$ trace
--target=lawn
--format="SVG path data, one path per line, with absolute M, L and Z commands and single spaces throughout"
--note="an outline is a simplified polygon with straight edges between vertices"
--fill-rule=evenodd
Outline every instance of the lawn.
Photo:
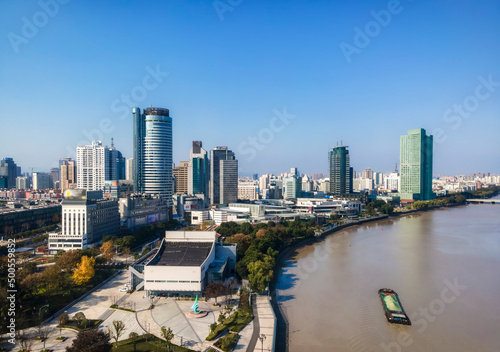
M 136 348 L 134 351 L 134 346 L 132 340 L 130 339 L 123 340 L 118 342 L 118 347 L 116 348 L 113 342 L 113 352 L 135 352 L 133 351 L 142 352 L 191 352 L 192 350 L 186 348 L 173 345 L 173 350 L 169 351 L 166 343 L 164 340 L 160 339 L 153 335 L 149 334 L 150 335 L 142 335 L 137 338 L 136 343 Z

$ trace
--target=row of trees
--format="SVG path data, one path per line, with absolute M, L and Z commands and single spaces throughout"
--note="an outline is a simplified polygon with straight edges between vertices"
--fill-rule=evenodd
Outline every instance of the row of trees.
M 237 244 L 239 261 L 236 265 L 236 270 L 239 276 L 244 279 L 248 279 L 252 289 L 256 291 L 261 292 L 265 290 L 268 284 L 272 279 L 274 274 L 275 259 L 280 250 L 297 240 L 314 236 L 314 220 L 312 223 L 304 222 L 297 217 L 292 221 L 285 220 L 277 224 L 271 221 L 266 224 L 262 223 L 254 226 L 248 223 L 243 223 L 239 225 L 234 222 L 223 223 L 219 228 L 218 232 L 225 237 L 226 242 Z

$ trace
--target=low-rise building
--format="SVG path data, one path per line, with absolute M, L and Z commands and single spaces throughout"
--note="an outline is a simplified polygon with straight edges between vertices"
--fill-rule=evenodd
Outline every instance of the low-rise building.
M 100 243 L 104 235 L 117 235 L 119 231 L 120 217 L 118 209 L 118 203 L 116 200 L 88 199 L 86 190 L 78 189 L 68 189 L 64 191 L 64 198 L 62 202 L 62 232 L 49 234 L 49 251 L 52 253 L 62 250 L 84 249 Z
M 121 226 L 130 229 L 158 222 L 164 222 L 169 220 L 168 204 L 167 199 L 158 195 L 134 194 L 124 198 L 120 198 L 118 203 L 119 207 L 120 220 Z

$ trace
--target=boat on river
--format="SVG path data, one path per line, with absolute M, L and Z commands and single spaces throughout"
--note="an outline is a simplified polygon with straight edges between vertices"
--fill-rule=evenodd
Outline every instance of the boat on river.
M 405 312 L 399 299 L 398 294 L 394 290 L 386 288 L 378 290 L 379 296 L 380 296 L 387 320 L 391 323 L 407 325 L 411 325 L 410 319 Z

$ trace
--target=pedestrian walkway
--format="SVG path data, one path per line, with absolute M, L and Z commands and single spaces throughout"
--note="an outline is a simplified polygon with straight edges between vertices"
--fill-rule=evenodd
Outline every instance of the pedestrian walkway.
M 258 337 L 257 343 L 253 351 L 257 352 L 264 351 L 273 351 L 274 336 L 275 324 L 275 316 L 270 303 L 269 299 L 267 295 L 256 295 L 256 305 L 259 329 L 259 331 L 254 331 L 254 337 L 256 333 Z

